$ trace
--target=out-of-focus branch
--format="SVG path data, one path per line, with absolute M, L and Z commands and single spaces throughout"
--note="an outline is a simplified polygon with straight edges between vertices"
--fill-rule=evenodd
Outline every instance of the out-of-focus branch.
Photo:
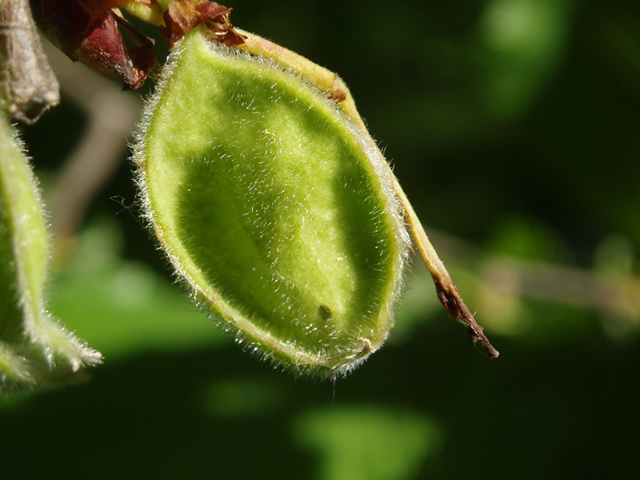
M 93 196 L 104 184 L 115 171 L 125 156 L 126 142 L 130 138 L 140 114 L 142 101 L 133 94 L 122 92 L 120 85 L 101 77 L 79 63 L 74 63 L 47 42 L 44 48 L 58 77 L 64 94 L 84 109 L 90 121 L 87 130 L 55 179 L 50 202 L 52 229 L 57 237 L 68 238 L 73 237 L 79 229 L 87 207 Z
M 481 268 L 481 277 L 494 291 L 502 295 L 529 298 L 549 302 L 594 309 L 603 314 L 624 318 L 635 323 L 640 322 L 640 278 L 626 274 L 602 274 L 587 270 L 505 257 L 495 257 L 486 261 Z
M 508 309 L 508 305 L 515 306 L 522 300 L 534 300 L 559 305 L 588 309 L 597 312 L 605 322 L 613 322 L 624 331 L 640 330 L 640 277 L 628 272 L 605 272 L 507 256 L 488 255 L 472 244 L 440 232 L 429 230 L 430 238 L 452 270 L 463 270 L 471 273 L 479 283 L 474 306 L 482 315 L 489 330 L 499 332 L 503 321 L 512 325 L 519 310 Z

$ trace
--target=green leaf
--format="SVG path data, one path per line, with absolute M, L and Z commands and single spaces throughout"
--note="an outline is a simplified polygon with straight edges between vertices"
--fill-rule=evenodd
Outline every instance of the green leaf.
M 48 243 L 39 195 L 35 186 L 35 180 L 13 130 L 4 115 L 0 120 L 0 393 L 25 386 L 46 385 L 73 379 L 79 376 L 82 364 L 95 364 L 101 360 L 100 353 L 90 349 L 68 332 L 46 311 L 43 292 L 48 256 Z
M 194 298 L 211 309 L 248 348 L 292 369 L 328 377 L 348 372 L 381 346 L 393 324 L 393 306 L 400 290 L 408 237 L 389 168 L 372 139 L 350 120 L 327 94 L 273 61 L 209 42 L 198 28 L 187 34 L 163 69 L 163 77 L 147 109 L 134 152 L 147 215 L 161 245 L 181 277 L 192 287 Z

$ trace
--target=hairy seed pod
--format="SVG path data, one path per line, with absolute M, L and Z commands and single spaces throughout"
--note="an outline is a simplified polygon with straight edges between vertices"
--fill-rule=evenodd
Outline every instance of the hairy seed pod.
M 0 117 L 0 393 L 37 386 L 48 386 L 82 377 L 81 366 L 99 363 L 102 357 L 99 352 L 91 349 L 66 330 L 47 312 L 44 297 L 44 285 L 48 259 L 48 240 L 40 200 L 28 162 L 4 113 Z
M 160 243 L 181 278 L 191 287 L 194 297 L 205 306 L 251 350 L 297 372 L 327 377 L 348 373 L 382 345 L 393 325 L 393 309 L 401 288 L 409 237 L 388 165 L 370 136 L 344 113 L 333 96 L 273 60 L 208 41 L 203 29 L 195 28 L 178 43 L 164 69 L 155 94 L 147 105 L 136 143 L 134 157 L 146 215 Z

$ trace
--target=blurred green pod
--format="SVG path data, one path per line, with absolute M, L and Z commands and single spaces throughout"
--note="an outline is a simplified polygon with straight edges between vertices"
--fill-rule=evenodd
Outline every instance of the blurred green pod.
M 371 136 L 336 102 L 339 95 L 319 87 L 280 62 L 208 40 L 205 31 L 196 27 L 178 43 L 164 68 L 155 93 L 147 105 L 133 151 L 146 217 L 179 276 L 191 287 L 195 300 L 212 310 L 225 328 L 235 333 L 245 347 L 293 371 L 326 377 L 346 374 L 383 345 L 393 324 L 394 306 L 400 292 L 410 239 L 390 169 Z
M 102 357 L 99 352 L 91 349 L 66 330 L 47 312 L 44 296 L 45 277 L 49 257 L 47 236 L 41 204 L 33 175 L 14 131 L 4 113 L 0 118 L 0 393 L 36 386 L 46 386 L 82 378 L 82 365 L 99 363 Z

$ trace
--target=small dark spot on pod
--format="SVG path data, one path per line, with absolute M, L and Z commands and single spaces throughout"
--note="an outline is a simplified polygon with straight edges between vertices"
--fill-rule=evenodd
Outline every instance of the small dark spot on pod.
M 319 305 L 317 313 L 317 316 L 321 319 L 326 321 L 327 320 L 331 319 L 332 315 L 332 313 L 329 307 L 325 305 Z

